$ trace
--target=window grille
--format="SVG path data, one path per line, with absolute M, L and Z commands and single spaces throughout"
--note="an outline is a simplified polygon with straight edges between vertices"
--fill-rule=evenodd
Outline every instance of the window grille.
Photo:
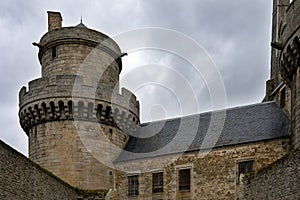
M 153 193 L 163 192 L 163 172 L 159 172 L 157 173 L 153 173 L 152 178 L 152 183 Z
M 248 173 L 253 172 L 253 161 L 247 161 L 243 162 L 240 162 L 239 165 L 239 175 L 244 173 Z
M 138 175 L 133 175 L 135 176 L 129 176 L 128 179 L 128 195 L 131 196 L 137 196 L 139 193 L 139 186 Z

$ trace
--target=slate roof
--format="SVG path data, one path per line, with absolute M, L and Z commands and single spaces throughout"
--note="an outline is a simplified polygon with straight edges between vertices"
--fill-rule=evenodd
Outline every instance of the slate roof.
M 216 111 L 203 113 L 189 116 L 141 124 L 137 131 L 131 136 L 124 150 L 116 161 L 119 162 L 163 155 L 203 149 L 220 147 L 260 141 L 273 139 L 288 136 L 289 134 L 290 121 L 287 115 L 279 108 L 275 102 L 262 103 L 233 108 L 228 109 L 221 111 Z

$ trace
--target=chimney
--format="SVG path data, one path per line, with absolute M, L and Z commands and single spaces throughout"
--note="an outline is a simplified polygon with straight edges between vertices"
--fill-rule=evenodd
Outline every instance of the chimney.
M 47 12 L 48 14 L 48 31 L 55 30 L 53 29 L 58 29 L 62 28 L 62 22 L 63 20 L 60 12 L 47 11 L 49 12 Z

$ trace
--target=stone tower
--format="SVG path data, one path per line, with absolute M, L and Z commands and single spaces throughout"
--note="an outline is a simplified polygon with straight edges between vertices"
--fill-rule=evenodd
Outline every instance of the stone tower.
M 287 112 L 291 119 L 292 146 L 296 149 L 300 147 L 300 66 L 300 15 L 299 17 L 300 9 L 300 0 L 273 0 L 273 12 L 272 35 L 272 40 L 271 44 L 272 48 L 271 57 L 271 79 L 267 83 L 266 96 L 265 100 L 274 100 Z
M 23 87 L 19 94 L 19 113 L 20 123 L 29 138 L 29 158 L 36 162 L 70 184 L 83 189 L 93 190 L 113 188 L 114 173 L 112 162 L 127 142 L 130 133 L 139 123 L 139 103 L 131 92 L 125 89 L 119 95 L 119 74 L 122 69 L 121 57 L 123 56 L 117 43 L 104 34 L 86 27 L 82 22 L 74 27 L 62 27 L 62 18 L 59 12 L 48 12 L 48 31 L 41 39 L 39 43 L 32 43 L 39 48 L 38 56 L 42 69 L 42 77 L 29 82 L 29 88 Z

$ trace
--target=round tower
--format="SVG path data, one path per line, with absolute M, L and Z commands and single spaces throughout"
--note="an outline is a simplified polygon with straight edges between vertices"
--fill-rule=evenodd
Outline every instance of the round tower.
M 119 95 L 119 74 L 122 69 L 121 57 L 123 56 L 117 43 L 104 34 L 86 27 L 82 22 L 74 27 L 62 27 L 62 18 L 59 12 L 48 12 L 48 31 L 41 39 L 39 43 L 32 43 L 40 49 L 38 55 L 42 70 L 42 77 L 29 82 L 29 89 L 23 87 L 19 94 L 19 113 L 20 123 L 29 138 L 29 158 L 36 162 L 70 184 L 83 189 L 94 190 L 112 188 L 114 176 L 112 163 L 127 142 L 130 132 L 134 130 L 139 123 L 139 103 L 131 92 L 125 89 Z

